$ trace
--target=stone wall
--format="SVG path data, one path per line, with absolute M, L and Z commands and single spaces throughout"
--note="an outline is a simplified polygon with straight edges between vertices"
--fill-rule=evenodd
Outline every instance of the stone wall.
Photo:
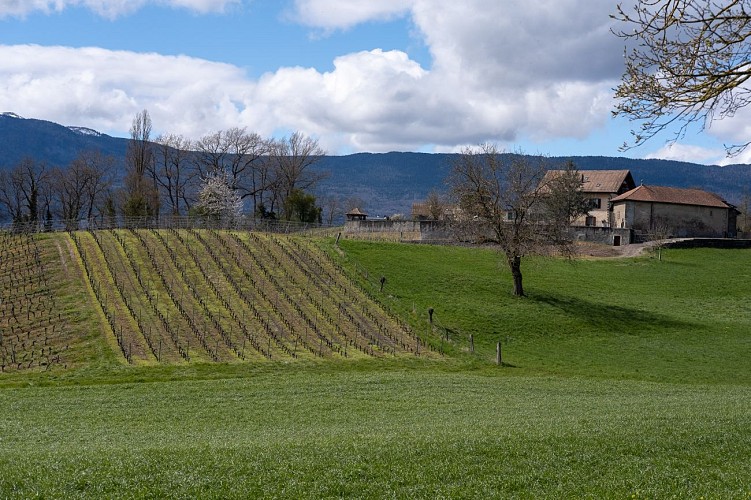
M 346 221 L 344 228 L 345 234 L 355 234 L 359 236 L 376 235 L 391 235 L 385 239 L 393 239 L 401 241 L 444 241 L 449 240 L 451 236 L 444 222 L 440 221 L 392 220 L 366 220 L 364 221 Z
M 665 225 L 670 236 L 677 237 L 712 237 L 721 238 L 728 235 L 728 210 L 723 208 L 673 204 L 625 201 L 614 206 L 614 223 L 616 227 L 625 226 L 641 232 L 649 232 L 661 224 Z
M 733 249 L 744 249 L 751 248 L 751 240 L 747 239 L 734 239 L 712 238 L 693 238 L 689 239 L 686 239 L 671 241 L 666 244 L 667 247 L 672 248 L 710 248 Z
M 618 246 L 628 245 L 634 241 L 633 235 L 633 231 L 629 229 L 589 226 L 580 226 L 570 228 L 576 241 L 587 241 Z
M 440 221 L 389 220 L 368 220 L 364 221 L 346 221 L 344 231 L 345 235 L 355 235 L 359 238 L 370 239 L 384 239 L 394 241 L 449 241 L 453 239 L 444 222 Z M 633 242 L 633 232 L 629 229 L 616 229 L 605 227 L 582 226 L 571 228 L 573 238 L 579 241 L 588 241 L 611 245 L 627 245 Z

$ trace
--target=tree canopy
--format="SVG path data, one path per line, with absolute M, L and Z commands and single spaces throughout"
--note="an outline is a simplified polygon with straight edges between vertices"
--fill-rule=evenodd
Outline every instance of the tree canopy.
M 522 258 L 531 254 L 542 254 L 554 250 L 569 255 L 573 254 L 573 243 L 569 230 L 571 221 L 588 211 L 581 190 L 581 178 L 574 164 L 570 163 L 554 175 L 546 175 L 550 166 L 546 158 L 520 155 L 502 155 L 494 145 L 487 144 L 477 148 L 467 148 L 458 157 L 453 166 L 448 182 L 459 208 L 454 224 L 459 238 L 495 242 L 505 257 L 514 281 L 514 295 L 524 296 L 521 266 Z
M 632 130 L 633 142 L 624 144 L 623 149 L 639 145 L 660 133 L 677 126 L 673 140 L 683 137 L 690 123 L 697 123 L 704 129 L 710 126 L 713 120 L 730 117 L 751 102 L 751 88 L 745 85 L 751 74 L 751 6 L 748 0 L 717 1 L 713 0 L 638 0 L 632 8 L 619 4 L 614 18 L 625 25 L 614 33 L 626 41 L 626 70 L 616 90 L 617 104 L 613 113 L 641 123 L 637 130 Z M 726 145 L 729 154 L 738 153 L 749 145 L 748 140 L 740 144 Z

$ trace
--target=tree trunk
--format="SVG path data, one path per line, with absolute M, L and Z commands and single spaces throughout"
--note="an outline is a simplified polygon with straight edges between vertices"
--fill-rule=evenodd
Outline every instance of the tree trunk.
M 514 285 L 514 296 L 525 296 L 523 288 L 522 280 L 521 263 L 521 257 L 517 255 L 508 255 L 507 258 L 513 279 Z

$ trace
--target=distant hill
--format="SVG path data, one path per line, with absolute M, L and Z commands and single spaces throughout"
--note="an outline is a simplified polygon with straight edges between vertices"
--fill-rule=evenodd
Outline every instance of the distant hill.
M 331 171 L 331 177 L 323 183 L 322 190 L 329 192 L 337 192 L 366 199 L 368 212 L 373 215 L 408 214 L 414 201 L 423 200 L 432 189 L 445 189 L 444 182 L 457 155 L 448 154 L 394 153 L 375 154 L 369 153 L 361 153 L 352 155 L 327 157 L 321 162 L 320 169 Z M 742 164 L 723 167 L 665 160 L 646 160 L 612 157 L 575 156 L 550 158 L 552 165 L 561 165 L 571 159 L 581 170 L 610 169 L 629 169 L 636 183 L 661 185 L 675 187 L 696 187 L 714 192 L 737 205 L 745 193 L 751 193 L 751 165 Z
M 442 190 L 455 155 L 402 152 L 385 153 L 360 153 L 343 156 L 327 156 L 316 167 L 331 174 L 321 185 L 317 194 L 344 198 L 357 197 L 365 202 L 364 209 L 372 215 L 409 214 L 413 202 L 423 200 L 432 189 Z M 83 150 L 96 150 L 119 159 L 118 168 L 122 169 L 128 139 L 112 137 L 84 127 L 67 127 L 48 121 L 22 118 L 11 113 L 0 114 L 0 169 L 13 167 L 26 156 L 51 165 L 67 165 Z M 643 160 L 615 157 L 574 156 L 550 158 L 554 165 L 571 159 L 581 170 L 602 169 L 629 169 L 637 183 L 653 184 L 677 187 L 697 187 L 715 192 L 733 203 L 738 203 L 746 192 L 751 191 L 751 166 L 745 164 L 722 167 L 667 160 Z
M 12 113 L 2 113 L 0 117 L 0 168 L 8 168 L 14 166 L 27 157 L 53 165 L 67 165 L 77 156 L 80 151 L 97 150 L 104 154 L 123 159 L 125 155 L 127 139 L 112 137 L 84 127 L 67 127 L 48 121 L 22 118 Z

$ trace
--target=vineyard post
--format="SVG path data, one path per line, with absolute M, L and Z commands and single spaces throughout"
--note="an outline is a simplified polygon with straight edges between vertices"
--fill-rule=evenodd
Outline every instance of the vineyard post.
M 474 339 L 473 334 L 470 334 L 469 338 L 470 348 L 470 353 L 474 353 Z
M 502 342 L 498 341 L 496 347 L 496 364 L 500 366 L 501 364 L 502 366 L 502 350 L 501 343 Z

